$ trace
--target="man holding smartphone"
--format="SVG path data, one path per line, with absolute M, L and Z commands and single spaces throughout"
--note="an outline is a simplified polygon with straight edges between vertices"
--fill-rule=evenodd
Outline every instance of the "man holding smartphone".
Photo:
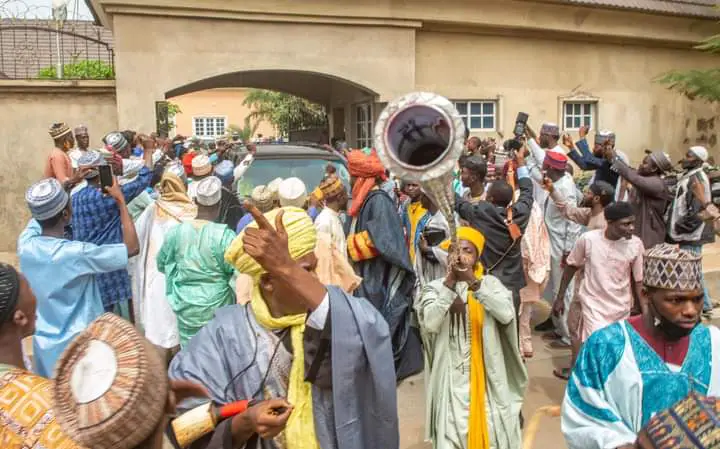
M 80 169 L 88 169 L 86 176 L 87 186 L 72 196 L 73 216 L 73 236 L 74 240 L 100 245 L 121 243 L 123 239 L 120 209 L 115 200 L 105 194 L 104 189 L 116 182 L 111 170 L 100 153 L 96 151 L 88 151 L 78 162 Z M 133 316 L 131 309 L 131 284 L 127 269 L 124 267 L 116 271 L 99 275 L 98 281 L 105 311 L 115 313 L 129 319 Z M 151 174 L 147 167 L 142 167 L 134 180 L 119 187 L 127 204 L 142 193 L 149 185 Z

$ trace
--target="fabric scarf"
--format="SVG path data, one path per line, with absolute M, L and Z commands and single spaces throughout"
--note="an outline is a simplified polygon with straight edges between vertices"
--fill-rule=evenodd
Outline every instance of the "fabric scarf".
M 294 409 L 289 418 L 284 432 L 287 449 L 320 449 L 315 432 L 311 384 L 304 380 L 305 365 L 303 337 L 305 328 L 306 314 L 289 315 L 278 318 L 272 316 L 260 292 L 259 282 L 255 282 L 253 287 L 251 307 L 259 324 L 269 330 L 277 330 L 290 328 L 293 357 L 289 378 L 288 389 L 288 402 L 293 405 Z
M 184 182 L 175 174 L 167 172 L 162 176 L 159 187 L 160 198 L 165 201 L 170 202 L 175 202 L 193 204 L 192 200 L 189 197 L 186 192 L 186 188 Z
M 468 448 L 479 449 L 489 449 L 490 445 L 487 414 L 485 402 L 486 394 L 486 377 L 484 364 L 483 329 L 485 314 L 484 307 L 474 298 L 473 293 L 469 289 L 467 298 L 471 335 L 470 366 L 470 396 L 468 442 Z M 482 265 L 478 265 L 480 270 L 476 270 L 476 279 L 482 279 Z
M 354 150 L 348 153 L 348 170 L 351 176 L 355 177 L 356 179 L 352 189 L 352 204 L 348 214 L 352 217 L 357 216 L 369 192 L 375 187 L 377 177 L 384 181 L 387 179 L 384 168 L 374 149 L 368 154 L 360 150 Z
M 420 221 L 427 214 L 427 210 L 423 207 L 421 202 L 414 202 L 408 205 L 409 229 L 410 235 L 407 236 L 409 243 L 410 241 L 409 249 L 411 262 L 415 260 L 415 247 L 416 235 Z

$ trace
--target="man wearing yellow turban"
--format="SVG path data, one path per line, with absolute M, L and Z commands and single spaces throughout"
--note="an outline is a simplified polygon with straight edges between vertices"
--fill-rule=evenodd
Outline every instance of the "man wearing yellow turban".
M 218 309 L 213 320 L 204 327 L 174 359 L 169 369 L 170 379 L 199 381 L 207 388 L 213 401 L 221 404 L 244 399 L 259 401 L 246 412 L 220 424 L 200 447 L 215 449 L 242 447 L 256 449 L 349 449 L 382 448 L 397 449 L 399 445 L 394 366 L 389 329 L 382 316 L 368 301 L 351 297 L 337 287 L 323 285 L 314 274 L 318 262 L 314 252 L 317 241 L 315 226 L 305 211 L 294 207 L 279 208 L 263 215 L 253 206 L 247 205 L 255 220 L 234 241 L 225 254 L 226 261 L 254 281 L 251 301 L 245 305 L 234 305 Z M 181 404 L 181 409 L 189 409 L 198 403 Z
M 484 274 L 479 258 L 485 243 L 484 235 L 472 227 L 461 227 L 458 231 L 458 256 L 449 259 L 450 269 L 447 275 L 425 285 L 415 307 L 425 348 L 426 364 L 426 438 L 432 441 L 434 449 L 514 449 L 520 447 L 521 439 L 519 415 L 527 381 L 527 373 L 519 353 L 512 294 L 497 277 Z M 449 241 L 440 245 L 448 248 Z

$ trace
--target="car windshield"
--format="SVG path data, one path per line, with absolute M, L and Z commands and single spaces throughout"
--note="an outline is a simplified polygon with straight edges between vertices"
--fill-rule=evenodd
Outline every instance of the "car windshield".
M 326 164 L 331 163 L 336 167 L 338 175 L 348 190 L 350 176 L 345 166 L 339 161 L 329 161 L 322 159 L 256 159 L 247 170 L 244 175 L 238 182 L 237 193 L 241 196 L 249 196 L 255 186 L 267 184 L 275 178 L 282 178 L 297 177 L 305 183 L 308 193 L 316 188 L 324 176 Z

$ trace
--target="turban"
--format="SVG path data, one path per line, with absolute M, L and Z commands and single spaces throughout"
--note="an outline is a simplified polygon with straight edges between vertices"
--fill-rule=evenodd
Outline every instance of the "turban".
M 273 202 L 274 201 L 278 201 L 279 199 L 279 187 L 283 180 L 281 180 L 283 179 L 278 177 L 273 180 L 269 183 L 268 183 L 267 187 L 271 194 Z
M 720 429 L 718 425 L 720 418 L 720 399 L 711 397 L 705 397 L 692 390 L 689 396 L 668 409 L 658 413 L 647 423 L 645 430 L 652 446 L 658 448 L 688 448 L 707 449 L 720 447 Z
M 103 140 L 105 144 L 111 147 L 114 151 L 121 152 L 130 145 L 127 140 L 121 133 L 117 132 L 112 132 L 107 134 Z
M 187 189 L 185 180 L 183 179 L 184 175 L 182 167 L 177 164 L 174 164 L 167 168 L 161 178 L 158 189 L 160 197 L 163 201 L 189 204 L 193 205 L 192 201 L 187 194 Z
M 234 167 L 231 161 L 227 160 L 223 160 L 215 167 L 214 174 L 225 184 L 229 184 L 233 182 L 234 175 L 233 174 Z
M 608 141 L 612 142 L 614 143 L 616 139 L 615 133 L 609 130 L 602 130 L 595 134 L 595 144 L 603 144 Z
M 26 193 L 26 201 L 32 215 L 35 219 L 40 221 L 49 219 L 54 217 L 64 210 L 68 203 L 69 199 L 67 192 L 56 178 L 47 178 L 36 183 L 31 186 Z
M 254 188 L 251 193 L 251 198 L 255 206 L 263 213 L 269 212 L 273 206 L 273 198 L 272 193 L 267 186 L 261 185 Z
M 83 125 L 78 125 L 74 130 L 74 132 L 75 136 L 79 136 L 81 135 L 85 136 L 89 135 L 87 126 Z
M 191 163 L 192 171 L 193 175 L 198 176 L 203 176 L 207 175 L 212 172 L 212 166 L 210 162 L 209 157 L 203 154 L 199 154 L 193 158 Z
M 55 123 L 50 127 L 49 131 L 50 137 L 56 140 L 66 135 L 71 133 L 71 130 L 67 124 L 60 122 L 62 123 Z
M 672 163 L 670 157 L 666 152 L 658 151 L 650 151 L 646 150 L 646 154 L 648 154 L 650 158 L 655 164 L 662 173 L 666 173 L 672 171 Z
M 619 201 L 608 205 L 604 208 L 604 216 L 606 221 L 610 222 L 619 220 L 627 218 L 635 215 L 633 207 L 627 202 Z
M 707 162 L 708 158 L 708 152 L 706 148 L 701 146 L 694 146 L 689 149 L 689 152 L 699 159 L 703 162 Z
M 663 243 L 651 248 L 644 253 L 643 270 L 643 282 L 644 286 L 663 289 L 689 291 L 702 289 L 702 256 L 693 254 L 674 245 Z
M 197 186 L 196 197 L 197 203 L 203 206 L 213 206 L 219 202 L 221 198 L 222 186 L 222 181 L 218 178 L 214 176 L 210 176 L 199 181 Z
M 301 208 L 303 207 L 307 199 L 307 193 L 305 184 L 298 178 L 293 177 L 283 180 L 280 184 L 278 190 L 278 196 L 281 207 L 290 206 Z
M 547 134 L 553 136 L 559 136 L 560 132 L 559 131 L 559 127 L 557 124 L 548 122 L 549 123 L 544 123 L 541 127 L 540 133 L 543 134 Z
M 296 260 L 314 251 L 317 237 L 315 228 L 311 218 L 304 210 L 294 207 L 286 207 L 273 210 L 263 214 L 270 224 L 275 228 L 275 219 L 280 210 L 284 211 L 282 219 L 288 238 L 288 247 L 291 257 Z M 251 257 L 245 252 L 243 240 L 246 230 L 237 236 L 225 253 L 225 260 L 236 268 L 238 272 L 248 275 L 256 279 L 266 271 Z M 258 228 L 257 224 L 254 220 L 245 228 Z
M 95 320 L 69 344 L 57 362 L 53 390 L 56 420 L 65 434 L 82 446 L 95 449 L 112 449 L 120 447 L 135 447 L 150 437 L 157 428 L 164 416 L 168 398 L 169 382 L 163 359 L 151 343 L 138 333 L 132 324 L 113 314 L 105 313 Z
M 19 300 L 19 295 L 20 279 L 18 273 L 14 267 L 8 264 L 0 263 L 0 326 L 10 320 Z
M 332 198 L 338 195 L 344 191 L 344 186 L 339 178 L 335 175 L 329 175 L 319 184 L 319 189 L 322 193 L 321 200 L 324 196 L 324 198 Z
M 372 150 L 368 155 L 360 150 L 354 150 L 348 153 L 348 169 L 351 175 L 356 178 L 352 191 L 352 196 L 353 200 L 349 215 L 354 217 L 358 214 L 370 190 L 375 186 L 376 178 L 380 178 L 384 181 L 386 177 L 385 169 L 377 155 L 376 151 Z
M 558 152 L 551 151 L 547 151 L 543 164 L 548 167 L 554 169 L 562 171 L 566 171 L 568 159 L 566 155 Z

